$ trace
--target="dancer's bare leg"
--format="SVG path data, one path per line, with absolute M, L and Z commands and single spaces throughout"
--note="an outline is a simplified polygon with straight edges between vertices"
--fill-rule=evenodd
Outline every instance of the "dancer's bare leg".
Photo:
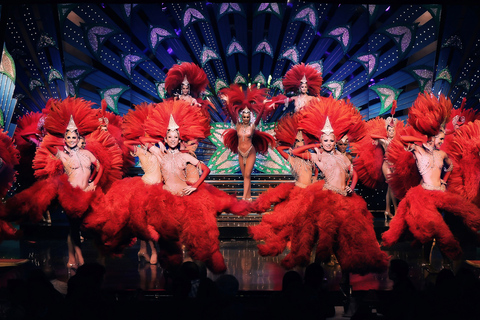
M 77 262 L 76 262 L 74 245 L 73 244 L 70 233 L 69 233 L 67 237 L 68 255 L 68 259 L 67 266 L 70 267 L 76 267 Z
M 393 216 L 390 209 L 392 196 L 391 197 L 392 192 L 390 186 L 388 186 L 386 193 L 386 202 L 385 219 L 392 218 Z M 386 181 L 388 182 L 388 177 L 391 173 L 391 169 L 389 168 L 388 164 L 385 160 L 382 165 L 382 171 Z M 396 205 L 395 203 L 395 207 L 396 209 Z
M 156 264 L 157 262 L 157 250 L 153 241 L 148 241 L 149 244 L 151 249 L 150 262 L 150 264 Z
M 240 167 L 244 181 L 244 186 L 243 199 L 247 200 L 251 200 L 251 173 L 252 173 L 256 158 L 256 153 L 255 148 L 252 148 L 244 164 L 244 160 L 242 156 L 240 154 L 239 157 L 239 161 Z
M 150 262 L 150 257 L 147 252 L 147 248 L 146 241 L 141 240 L 140 243 L 140 248 L 138 252 L 138 258 L 140 262 L 142 257 L 146 262 Z

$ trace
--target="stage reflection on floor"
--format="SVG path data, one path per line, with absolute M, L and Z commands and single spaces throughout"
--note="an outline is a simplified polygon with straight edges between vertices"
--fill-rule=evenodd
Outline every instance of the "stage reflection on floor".
M 259 255 L 254 241 L 248 239 L 221 241 L 221 251 L 224 257 L 228 268 L 227 273 L 233 275 L 239 280 L 240 290 L 249 291 L 280 290 L 283 276 L 286 271 L 280 264 L 280 260 L 284 257 L 286 253 L 276 257 L 263 257 Z M 105 265 L 107 271 L 104 284 L 104 289 L 119 290 L 161 290 L 165 288 L 165 277 L 164 270 L 158 265 L 153 265 L 138 262 L 137 255 L 139 243 L 127 249 L 122 257 L 101 257 L 91 240 L 87 238 L 83 244 L 84 257 L 86 262 L 99 262 Z M 66 282 L 73 273 L 66 268 L 67 256 L 67 247 L 65 239 L 57 237 L 53 239 L 39 239 L 35 241 L 5 241 L 0 246 L 0 258 L 29 259 L 28 263 L 20 267 L 1 268 L 1 280 L 0 285 L 4 286 L 9 278 L 15 277 L 25 269 L 34 266 L 42 269 L 61 281 Z M 418 289 L 422 289 L 431 276 L 422 266 L 423 258 L 422 247 L 414 248 L 408 243 L 402 243 L 387 253 L 393 258 L 400 258 L 406 260 L 410 266 L 410 275 Z M 386 272 L 381 274 L 350 275 L 350 284 L 353 290 L 390 290 L 392 285 Z M 338 290 L 342 281 L 342 274 L 338 264 L 324 264 L 327 280 L 331 290 Z M 437 248 L 433 248 L 432 257 L 433 266 L 438 269 L 442 268 L 443 261 Z M 479 260 L 480 255 L 475 248 L 469 253 L 469 258 Z M 214 279 L 218 277 L 209 272 L 208 276 Z M 303 274 L 304 268 L 298 268 L 295 270 Z M 188 254 L 184 253 L 185 260 L 189 260 Z M 480 275 L 479 269 L 475 269 L 476 275 Z

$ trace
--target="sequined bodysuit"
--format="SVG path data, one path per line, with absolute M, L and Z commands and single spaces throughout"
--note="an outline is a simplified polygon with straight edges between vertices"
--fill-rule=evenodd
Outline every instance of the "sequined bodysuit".
M 351 176 L 353 172 L 353 166 L 346 156 L 334 150 L 331 152 L 323 152 L 321 158 L 322 167 L 320 168 L 325 177 L 325 182 L 324 189 L 328 189 L 345 196 L 347 195 L 345 188 L 348 180 Z M 340 181 L 341 186 L 338 186 L 338 179 L 335 178 L 339 177 L 345 177 L 343 183 Z
M 188 186 L 186 182 L 187 181 L 186 172 L 186 167 L 187 163 L 185 159 L 184 154 L 180 152 L 176 149 L 169 149 L 166 153 L 160 160 L 160 166 L 163 179 L 165 184 L 164 184 L 163 188 L 168 191 L 175 195 L 181 196 L 185 195 L 183 189 Z
M 76 147 L 77 148 L 69 149 L 65 148 L 64 151 L 57 151 L 56 157 L 61 160 L 64 167 L 64 172 L 68 175 L 68 180 L 73 187 L 79 187 L 86 192 L 90 190 L 88 182 L 91 172 L 92 158 L 94 158 L 92 154 L 89 151 L 80 149 Z

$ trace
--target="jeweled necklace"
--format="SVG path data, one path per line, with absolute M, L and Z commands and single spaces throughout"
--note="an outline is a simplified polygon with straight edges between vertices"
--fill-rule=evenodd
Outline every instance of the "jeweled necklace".
M 247 128 L 251 127 L 250 126 L 250 124 L 246 125 L 242 123 L 242 127 L 243 137 L 242 139 L 244 139 L 241 141 L 245 141 L 245 137 L 247 133 Z

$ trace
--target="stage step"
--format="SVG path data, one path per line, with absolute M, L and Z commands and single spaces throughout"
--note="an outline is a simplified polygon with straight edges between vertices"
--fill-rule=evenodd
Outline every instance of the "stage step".
M 220 233 L 219 238 L 220 240 L 243 239 L 251 239 L 251 237 L 248 233 L 248 227 L 259 224 L 261 221 L 263 214 L 250 214 L 244 217 L 235 216 L 231 214 L 226 214 L 225 213 L 217 217 L 217 224 Z M 55 221 L 51 224 L 42 223 L 38 224 L 32 224 L 26 223 L 21 225 L 20 228 L 23 232 L 23 236 L 26 240 L 33 241 L 40 239 L 53 239 L 66 238 L 69 232 L 69 224 L 65 221 Z M 374 227 L 378 240 L 380 241 L 382 233 L 388 229 L 388 226 L 382 218 L 374 218 Z M 85 232 L 83 234 L 85 238 L 89 238 L 91 236 Z
M 212 174 L 207 177 L 206 182 L 229 194 L 236 195 L 238 199 L 241 199 L 243 192 L 243 178 L 241 174 L 220 175 Z M 261 194 L 270 188 L 273 188 L 282 183 L 294 182 L 293 176 L 289 175 L 278 175 L 256 174 L 252 174 L 251 179 L 251 189 L 252 199 L 256 199 Z

